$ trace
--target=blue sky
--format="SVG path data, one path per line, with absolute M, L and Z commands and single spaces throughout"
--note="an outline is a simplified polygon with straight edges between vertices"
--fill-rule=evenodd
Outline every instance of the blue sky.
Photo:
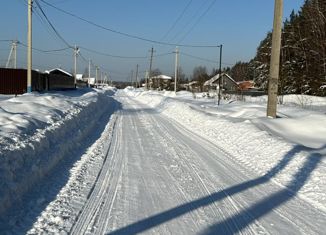
M 147 39 L 175 44 L 206 45 L 216 45 L 223 44 L 223 67 L 230 66 L 238 61 L 248 61 L 253 58 L 259 43 L 272 28 L 274 5 L 274 0 L 94 0 L 90 1 L 80 0 L 43 0 L 59 8 L 105 27 L 113 30 Z M 82 47 L 80 52 L 85 59 L 90 59 L 108 73 L 113 80 L 129 80 L 131 72 L 139 64 L 140 77 L 149 69 L 149 50 L 154 47 L 153 69 L 158 68 L 165 74 L 174 75 L 174 54 L 175 46 L 163 45 L 131 38 L 105 30 L 99 28 L 67 15 L 53 8 L 38 0 L 49 19 L 60 34 L 70 45 L 77 45 Z M 0 40 L 9 39 L 17 39 L 23 43 L 27 43 L 27 0 L 10 0 L 2 3 L 2 14 L 0 14 Z M 185 73 L 190 77 L 195 66 L 206 66 L 208 72 L 217 67 L 219 55 L 219 48 L 198 48 L 180 47 L 180 65 Z M 65 48 L 66 46 L 41 19 L 39 11 L 33 14 L 33 47 L 44 50 Z M 70 72 L 73 66 L 73 51 L 70 49 L 65 51 L 46 53 L 33 51 L 33 68 L 43 70 L 60 66 Z M 284 18 L 289 16 L 292 10 L 298 11 L 305 0 L 284 0 Z M 10 49 L 10 42 L 0 42 L 0 63 L 2 67 L 6 62 Z M 26 67 L 26 47 L 18 46 L 18 67 Z M 88 51 L 82 48 L 98 51 L 108 54 L 126 57 L 146 57 L 144 58 L 120 58 L 105 56 Z M 78 72 L 83 73 L 88 65 L 80 56 L 78 62 Z M 190 56 L 200 57 L 208 61 L 202 60 Z

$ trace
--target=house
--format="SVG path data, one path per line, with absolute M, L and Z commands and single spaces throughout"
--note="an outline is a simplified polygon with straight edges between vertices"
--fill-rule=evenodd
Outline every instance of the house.
M 222 75 L 218 74 L 216 75 L 211 78 L 204 83 L 204 87 L 205 87 L 209 90 L 217 90 L 219 89 L 220 77 L 221 79 L 221 87 L 223 90 L 224 91 L 237 91 L 239 88 L 238 84 L 232 77 L 225 73 L 220 74 Z
M 221 86 L 224 92 L 232 92 L 230 93 L 237 92 L 241 92 L 245 91 L 254 90 L 258 88 L 255 88 L 255 84 L 252 80 L 246 81 L 235 81 L 232 77 L 225 73 L 222 73 L 221 76 L 222 77 Z M 218 74 L 213 77 L 205 82 L 203 86 L 209 87 L 210 90 L 218 90 L 220 74 Z
M 154 76 L 150 78 L 150 82 L 149 83 L 151 88 L 157 88 L 159 90 L 168 89 L 170 87 L 172 79 L 172 77 L 165 75 L 161 74 L 161 75 Z
M 254 89 L 256 89 L 255 87 L 255 83 L 251 80 L 247 81 L 241 81 L 237 82 L 238 84 L 238 89 L 241 91 L 246 91 Z

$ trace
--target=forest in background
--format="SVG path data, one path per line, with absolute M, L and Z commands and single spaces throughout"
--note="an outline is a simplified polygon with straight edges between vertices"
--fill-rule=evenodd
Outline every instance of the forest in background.
M 292 12 L 288 19 L 284 23 L 282 31 L 281 64 L 279 86 L 279 94 L 304 94 L 322 96 L 326 96 L 326 0 L 306 0 L 301 8 L 298 12 Z M 227 71 L 236 80 L 253 80 L 260 89 L 267 91 L 268 86 L 269 68 L 271 53 L 272 32 L 268 32 L 265 39 L 263 39 L 257 49 L 256 55 L 250 62 L 238 62 L 232 68 L 228 68 Z

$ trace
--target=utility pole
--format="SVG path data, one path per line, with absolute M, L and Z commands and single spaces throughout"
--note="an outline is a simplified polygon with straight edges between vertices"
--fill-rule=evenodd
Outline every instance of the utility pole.
M 89 58 L 89 62 L 88 75 L 89 80 L 91 76 L 91 61 Z
M 136 68 L 136 89 L 138 85 L 138 72 L 139 66 L 137 63 Z
M 90 87 L 90 83 L 91 73 L 91 61 L 89 58 L 89 62 L 88 75 L 88 85 L 86 86 Z
M 14 55 L 14 59 L 13 68 L 15 68 L 16 70 L 17 66 L 17 45 L 18 41 L 17 40 L 13 40 L 15 41 L 12 41 L 12 44 L 10 52 L 8 58 L 6 65 L 6 69 L 7 68 L 11 67 L 9 66 L 11 61 L 12 61 L 12 55 Z
M 27 91 L 28 93 L 32 91 L 32 51 L 32 10 L 33 0 L 28 0 L 28 24 L 27 43 Z
M 148 78 L 150 79 L 151 78 L 152 68 L 153 56 L 154 50 L 152 46 L 151 51 L 150 64 L 149 73 L 148 77 L 146 80 L 146 89 L 148 89 Z
M 275 0 L 274 14 L 274 18 L 272 38 L 272 48 L 270 66 L 269 84 L 268 89 L 268 93 L 267 116 L 269 117 L 276 118 L 277 104 L 278 85 L 279 75 L 280 60 L 281 38 L 282 25 L 283 5 L 283 0 Z
M 74 84 L 76 89 L 76 83 L 77 67 L 77 58 L 79 50 L 77 46 L 75 44 L 74 51 Z
M 97 87 L 98 77 L 98 72 L 99 68 L 100 67 L 96 66 L 96 70 L 95 83 L 95 87 Z
M 218 46 L 220 50 L 219 61 L 219 84 L 218 99 L 218 105 L 220 105 L 221 98 L 222 94 L 221 91 L 222 93 L 222 85 L 223 87 L 222 80 L 222 49 L 223 47 L 221 43 L 219 46 Z
M 17 40 L 13 42 L 14 56 L 14 67 L 16 70 L 17 66 Z
M 131 85 L 132 87 L 133 85 L 133 75 L 134 71 L 132 69 L 131 74 L 131 79 L 130 77 L 131 81 L 130 79 Z
M 175 95 L 177 91 L 177 87 L 178 73 L 178 59 L 179 51 L 178 47 L 176 47 L 175 54 L 176 54 L 175 59 L 175 76 L 174 89 Z

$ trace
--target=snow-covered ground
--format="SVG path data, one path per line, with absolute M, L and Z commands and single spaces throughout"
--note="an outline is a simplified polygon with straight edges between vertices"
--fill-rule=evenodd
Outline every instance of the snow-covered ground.
M 95 127 L 99 117 L 112 113 L 114 109 L 110 103 L 113 103 L 111 96 L 115 90 L 98 90 L 84 89 L 82 90 L 47 93 L 42 94 L 36 93 L 25 94 L 17 97 L 7 96 L 2 96 L 0 103 L 0 215 L 23 196 L 36 182 L 40 182 L 44 177 L 49 172 L 65 157 L 80 147 L 84 143 L 80 143 Z
M 70 230 L 77 217 L 87 218 L 78 213 L 86 206 L 85 201 L 92 197 L 91 192 L 97 188 L 92 184 L 100 177 L 100 171 L 114 171 L 111 165 L 107 165 L 107 169 L 103 167 L 110 150 L 111 139 L 117 116 L 124 116 L 115 112 L 121 109 L 119 100 L 114 97 L 115 90 L 110 88 L 101 90 L 89 89 L 39 94 L 33 93 L 16 97 L 0 96 L 0 229 L 4 234 L 37 233 L 64 233 Z M 245 102 L 234 99 L 226 100 L 218 107 L 216 100 L 198 95 L 195 100 L 192 93 L 184 92 L 163 92 L 136 90 L 129 88 L 123 92 L 135 100 L 149 106 L 156 113 L 162 114 L 217 146 L 228 156 L 250 171 L 271 179 L 277 184 L 290 190 L 316 208 L 326 213 L 326 98 L 293 95 L 284 97 L 283 104 L 278 106 L 278 119 L 266 118 L 266 97 L 251 98 L 245 96 Z M 25 221 L 26 214 L 38 221 Z M 129 128 L 118 126 L 121 131 Z M 20 205 L 21 200 L 30 204 Z M 117 160 L 116 165 L 125 165 Z M 147 125 L 144 118 L 142 125 Z M 114 140 L 116 144 L 120 141 Z
M 203 97 L 205 94 L 197 94 L 196 99 L 190 92 L 178 92 L 176 96 L 174 92 L 135 91 L 134 89 L 129 89 L 129 95 L 135 97 L 140 101 L 149 105 L 176 121 L 211 141 L 222 148 L 238 161 L 262 175 L 266 175 L 274 166 L 288 157 L 286 167 L 273 179 L 281 185 L 289 187 L 288 183 L 293 179 L 294 175 L 300 168 L 306 167 L 309 172 L 309 167 L 318 161 L 318 167 L 310 174 L 308 182 L 299 190 L 299 195 L 326 212 L 326 98 L 307 96 L 291 95 L 283 97 L 283 105 L 278 105 L 278 116 L 282 118 L 272 119 L 266 117 L 266 105 L 267 97 L 245 97 L 245 102 L 237 101 L 235 97 L 229 100 L 224 100 L 219 107 L 216 100 Z M 296 176 L 299 185 L 301 176 Z M 296 190 L 296 185 L 291 184 L 292 189 Z

